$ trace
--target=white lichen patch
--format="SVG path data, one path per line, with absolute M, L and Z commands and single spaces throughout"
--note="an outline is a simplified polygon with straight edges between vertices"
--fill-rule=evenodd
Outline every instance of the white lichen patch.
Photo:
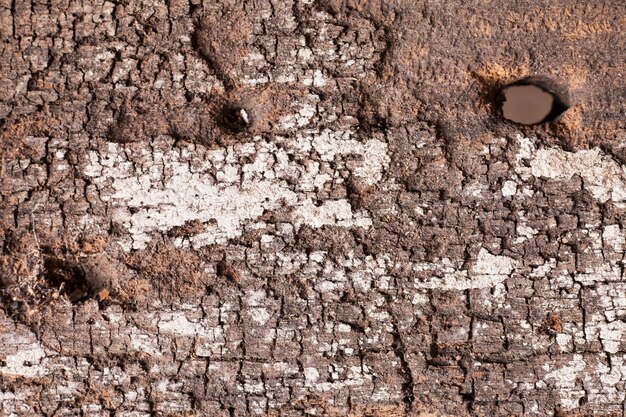
M 193 336 L 203 332 L 203 326 L 199 323 L 190 321 L 185 315 L 185 313 L 181 311 L 182 312 L 168 313 L 162 315 L 158 324 L 159 332 L 167 334 L 167 333 L 185 336 Z
M 513 181 L 507 180 L 503 185 L 502 189 L 501 190 L 503 197 L 509 197 L 515 195 L 517 191 L 517 183 Z
M 617 320 L 609 323 L 601 323 L 598 325 L 599 329 L 599 337 L 602 343 L 604 351 L 608 353 L 615 354 L 619 352 L 624 345 L 626 345 L 626 322 Z
M 305 385 L 310 386 L 315 383 L 316 383 L 319 378 L 320 375 L 316 368 L 312 367 L 308 367 L 304 369 Z
M 371 219 L 363 215 L 358 216 L 353 213 L 350 203 L 346 199 L 325 201 L 322 205 L 317 206 L 309 199 L 294 208 L 294 223 L 297 228 L 304 224 L 314 228 L 318 228 L 327 225 L 337 225 L 347 227 L 359 226 L 366 228 L 372 225 Z
M 601 403 L 611 401 L 618 403 L 622 403 L 626 397 L 622 388 L 624 375 L 624 355 L 613 355 L 609 364 L 589 361 L 583 354 L 574 354 L 569 361 L 554 367 L 547 363 L 543 365 L 543 370 L 547 372 L 544 377 L 545 382 L 554 385 L 557 389 L 560 401 L 560 407 L 567 410 L 579 408 L 581 398 L 586 396 L 589 403 Z M 539 384 L 544 382 L 539 380 Z M 599 381 L 601 385 L 597 386 Z
M 502 275 L 509 276 L 518 264 L 518 262 L 509 257 L 493 255 L 483 248 L 479 252 L 475 263 L 471 270 L 471 272 L 477 275 L 481 275 L 500 276 Z
M 585 395 L 585 390 L 576 388 L 576 379 L 587 366 L 581 354 L 575 354 L 570 362 L 565 365 L 551 371 L 549 364 L 544 365 L 544 370 L 549 371 L 545 376 L 545 380 L 554 384 L 559 388 L 558 392 L 560 396 L 561 407 L 568 409 L 573 409 L 577 407 L 579 403 L 579 399 Z
M 455 268 L 446 258 L 439 263 L 417 263 L 413 265 L 413 270 L 417 272 L 429 272 L 433 275 L 427 280 L 415 280 L 415 288 L 423 289 L 462 290 L 471 289 L 490 288 L 495 287 L 503 283 L 517 268 L 518 262 L 511 258 L 504 256 L 491 255 L 486 249 L 481 248 L 474 264 L 469 270 Z
M 147 332 L 144 332 L 133 326 L 130 328 L 129 333 L 130 333 L 129 338 L 130 343 L 129 350 L 136 352 L 140 352 L 155 356 L 161 356 L 157 340 L 154 335 Z
M 624 249 L 626 241 L 626 236 L 623 229 L 620 228 L 620 226 L 615 224 L 616 225 L 610 225 L 604 226 L 602 237 L 604 244 L 608 246 L 613 252 L 617 253 L 621 253 Z
M 325 130 L 320 134 L 315 136 L 311 142 L 315 150 L 319 155 L 322 161 L 332 161 L 336 155 L 346 155 L 350 154 L 359 155 L 363 158 L 362 162 L 355 167 L 355 175 L 363 179 L 370 185 L 380 181 L 382 174 L 383 168 L 389 164 L 389 157 L 387 153 L 387 143 L 374 139 L 372 139 L 362 142 L 352 139 L 352 132 L 344 132 L 340 137 L 329 130 Z
M 372 185 L 380 180 L 389 160 L 386 143 L 372 139 L 362 142 L 352 139 L 350 132 L 334 132 L 327 129 L 320 133 L 290 139 L 280 138 L 274 143 L 257 138 L 250 142 L 211 151 L 198 144 L 174 148 L 171 140 L 161 139 L 149 144 L 120 145 L 111 143 L 105 151 L 91 151 L 84 172 L 99 189 L 101 200 L 111 203 L 113 220 L 126 228 L 131 236 L 118 242 L 127 250 L 144 248 L 155 232 L 165 233 L 190 221 L 201 221 L 204 229 L 187 238 L 186 243 L 198 247 L 214 243 L 225 243 L 230 239 L 241 235 L 245 225 L 269 211 L 287 208 L 291 211 L 294 225 L 316 227 L 331 225 L 346 227 L 370 227 L 371 220 L 365 213 L 354 212 L 348 200 L 317 199 L 316 191 L 332 185 L 332 181 L 341 181 L 331 163 L 337 156 L 358 155 L 357 161 L 351 168 L 354 175 Z M 293 163 L 289 155 L 311 160 L 308 164 Z M 310 159 L 313 153 L 321 156 L 321 162 Z M 298 185 L 294 187 L 287 183 L 295 180 Z M 177 243 L 182 246 L 186 241 L 179 239 Z
M 50 371 L 44 363 L 46 357 L 46 353 L 39 342 L 19 344 L 19 349 L 16 353 L 8 355 L 3 359 L 4 363 L 0 367 L 0 375 L 13 376 L 18 376 L 32 378 L 48 374 Z
M 547 148 L 537 149 L 536 145 L 531 139 L 519 137 L 518 141 L 520 148 L 518 155 L 518 164 L 516 171 L 525 178 L 531 175 L 535 177 L 562 180 L 568 179 L 575 175 L 579 175 L 584 180 L 584 187 L 597 199 L 601 202 L 611 200 L 617 202 L 626 202 L 626 169 L 611 157 L 598 148 L 569 152 L 559 148 Z M 524 166 L 520 161 L 528 159 L 528 165 Z
M 299 252 L 282 252 L 281 257 L 281 265 L 274 272 L 277 276 L 293 274 L 296 270 L 308 274 L 323 274 L 327 279 L 317 284 L 316 289 L 325 294 L 340 293 L 350 285 L 359 292 L 368 292 L 374 286 L 380 289 L 389 290 L 396 265 L 391 255 L 367 256 L 363 260 L 348 254 L 344 259 L 332 260 L 323 252 L 317 252 L 307 260 L 307 255 Z M 421 291 L 430 289 L 453 290 L 462 290 L 498 287 L 515 272 L 519 270 L 519 262 L 509 257 L 490 254 L 486 249 L 482 248 L 479 252 L 474 266 L 467 270 L 454 265 L 448 258 L 437 262 L 415 262 L 405 266 L 421 277 L 413 279 L 414 289 Z M 414 302 L 419 303 L 419 296 Z

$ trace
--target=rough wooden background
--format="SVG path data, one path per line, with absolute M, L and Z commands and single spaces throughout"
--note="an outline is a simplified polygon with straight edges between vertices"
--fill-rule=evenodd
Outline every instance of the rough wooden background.
M 626 30 L 626 4 L 621 0 L 449 1 L 185 0 L 0 0 L 0 416 L 467 416 L 623 416 L 626 412 L 626 281 L 624 271 L 626 200 Z M 491 104 L 499 87 L 526 75 L 550 75 L 568 89 L 575 105 L 556 123 L 521 128 L 501 121 Z M 251 116 L 251 126 L 238 125 L 232 115 L 241 107 Z

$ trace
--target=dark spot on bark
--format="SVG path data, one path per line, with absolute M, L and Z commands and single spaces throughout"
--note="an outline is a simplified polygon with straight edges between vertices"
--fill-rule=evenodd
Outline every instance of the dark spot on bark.
M 252 116 L 248 110 L 240 106 L 226 105 L 221 112 L 221 120 L 223 127 L 235 133 L 241 133 L 246 131 L 252 126 L 253 122 Z
M 240 282 L 240 274 L 233 265 L 224 259 L 217 264 L 217 274 L 222 277 L 226 278 L 236 283 Z
M 115 236 L 120 236 L 124 235 L 126 231 L 125 230 L 124 225 L 118 222 L 112 221 L 109 230 L 109 234 Z
M 84 299 L 88 294 L 88 289 L 83 269 L 76 263 L 52 256 L 44 259 L 44 277 L 46 282 L 53 288 L 57 288 L 60 293 L 67 296 L 71 302 L 75 303 Z
M 187 222 L 181 226 L 176 226 L 169 230 L 167 234 L 171 237 L 188 237 L 193 235 L 198 234 L 204 231 L 204 225 L 201 221 L 196 219 L 197 220 L 191 220 Z
M 533 125 L 553 121 L 570 107 L 565 89 L 552 80 L 544 77 L 527 77 L 508 85 L 501 89 L 496 99 L 497 109 L 500 115 L 505 119 L 512 122 L 525 125 Z
M 562 331 L 562 321 L 560 316 L 557 312 L 553 312 L 547 314 L 542 324 L 541 328 L 542 332 L 548 334 L 553 335 Z

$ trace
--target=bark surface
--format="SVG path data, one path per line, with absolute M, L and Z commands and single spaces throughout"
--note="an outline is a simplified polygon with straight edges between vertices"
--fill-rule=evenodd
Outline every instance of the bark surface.
M 456 416 L 624 416 L 626 408 L 626 280 L 624 273 L 626 202 L 626 136 L 625 117 L 626 7 L 623 1 L 536 0 L 532 1 L 290 0 L 219 1 L 211 0 L 0 0 L 0 415 L 7 416 Z M 500 87 L 530 74 L 552 77 L 568 89 L 573 106 L 557 121 L 533 127 L 514 126 L 500 118 L 493 104 Z

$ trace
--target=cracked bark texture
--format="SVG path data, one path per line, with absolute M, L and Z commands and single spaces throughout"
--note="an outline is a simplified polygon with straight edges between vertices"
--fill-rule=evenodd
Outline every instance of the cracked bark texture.
M 626 413 L 626 283 L 624 272 L 626 201 L 625 92 L 626 8 L 622 1 L 541 0 L 528 2 L 371 0 L 232 1 L 182 0 L 73 1 L 0 0 L 0 251 L 0 414 L 8 416 L 248 416 L 348 415 L 352 416 L 579 415 L 622 416 Z M 491 105 L 500 86 L 532 74 L 552 76 L 568 87 L 575 105 L 557 122 L 535 127 L 518 127 L 500 121 Z M 250 124 L 233 123 L 233 113 L 243 108 Z

